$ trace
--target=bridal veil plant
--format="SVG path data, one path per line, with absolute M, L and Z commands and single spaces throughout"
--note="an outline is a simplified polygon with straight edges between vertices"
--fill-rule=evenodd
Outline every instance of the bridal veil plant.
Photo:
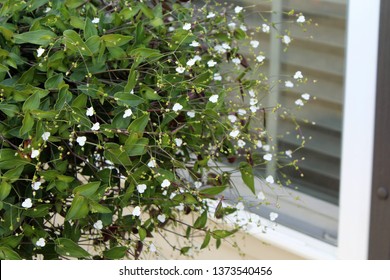
M 223 203 L 223 191 L 233 187 L 229 176 L 237 170 L 249 190 L 256 195 L 253 170 L 281 157 L 289 160 L 285 165 L 296 165 L 291 156 L 292 151 L 278 151 L 274 148 L 259 149 L 270 141 L 264 125 L 264 115 L 270 111 L 288 114 L 279 103 L 269 110 L 261 106 L 261 101 L 270 92 L 271 82 L 261 69 L 268 59 L 262 49 L 262 42 L 255 39 L 256 35 L 279 27 L 258 16 L 259 27 L 253 30 L 247 26 L 245 13 L 252 9 L 210 1 L 160 1 L 154 0 L 134 1 L 36 0 L 14 1 L 0 0 L 0 214 L 0 259 L 47 259 L 88 258 L 94 259 L 153 258 L 158 254 L 160 244 L 155 241 L 157 237 L 185 255 L 194 248 L 203 249 L 235 233 L 241 227 L 214 228 L 214 220 L 221 220 L 243 208 Z M 303 15 L 292 12 L 287 15 L 293 24 L 303 27 L 306 23 Z M 276 81 L 287 85 L 306 82 L 301 73 L 292 74 L 289 81 Z M 287 30 L 279 30 L 278 38 L 286 47 L 293 42 Z M 185 241 L 172 244 L 166 237 L 170 232 Z M 302 107 L 311 96 L 306 95 L 296 101 L 296 106 Z M 266 176 L 265 184 L 281 183 L 277 178 Z M 194 235 L 202 239 L 198 245 L 192 242 Z

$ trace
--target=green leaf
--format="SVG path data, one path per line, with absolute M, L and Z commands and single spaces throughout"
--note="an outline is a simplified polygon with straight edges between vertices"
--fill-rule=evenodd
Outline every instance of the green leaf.
M 152 9 L 149 8 L 146 4 L 140 3 L 139 5 L 143 14 L 150 19 L 154 19 L 154 15 Z
M 92 213 L 101 213 L 105 214 L 112 213 L 112 211 L 107 207 L 102 205 L 95 201 L 91 200 L 89 202 L 89 206 Z
M 55 176 L 57 177 L 56 178 L 61 181 L 64 182 L 69 183 L 73 182 L 75 178 L 71 176 L 61 175 L 63 174 L 59 174 Z
M 145 99 L 152 100 L 160 100 L 161 98 L 162 97 L 158 95 L 156 91 L 151 88 L 147 86 L 142 86 L 140 90 L 140 92 Z
M 201 249 L 203 249 L 207 247 L 211 239 L 211 235 L 209 231 L 208 230 L 205 236 L 205 238 L 200 248 Z
M 124 89 L 124 91 L 125 93 L 130 94 L 131 90 L 133 90 L 135 87 L 137 83 L 138 77 L 138 71 L 133 69 L 133 66 L 129 73 L 127 83 Z
M 64 36 L 64 43 L 68 49 L 69 49 L 76 52 L 80 52 L 82 55 L 91 56 L 93 55 L 92 51 L 89 48 L 81 38 L 78 33 L 77 33 L 73 30 L 66 30 L 63 32 Z
M 41 217 L 43 217 L 49 214 L 49 211 L 51 207 L 51 205 L 39 205 L 31 209 L 26 210 L 24 213 L 25 216 L 36 218 Z
M 22 122 L 22 127 L 21 127 L 19 132 L 21 136 L 31 131 L 34 125 L 34 120 L 30 113 L 28 112 L 26 112 L 24 118 Z
M 75 98 L 72 103 L 72 107 L 79 108 L 85 108 L 87 103 L 88 99 L 87 95 L 83 94 L 81 94 Z
M 122 46 L 126 44 L 131 40 L 133 39 L 133 37 L 119 34 L 106 34 L 108 35 L 104 35 L 100 38 L 105 42 L 106 47 L 118 47 Z
M 139 229 L 138 227 L 138 232 L 140 239 L 140 241 L 142 241 L 146 238 L 147 234 L 147 232 L 144 228 L 140 227 Z
M 25 112 L 30 110 L 34 110 L 39 108 L 40 104 L 40 96 L 38 92 L 37 92 L 28 97 L 27 99 L 24 103 L 22 107 L 22 111 Z
M 147 150 L 146 149 L 149 142 L 149 139 L 145 138 L 140 138 L 142 139 L 138 139 L 136 143 L 129 145 L 125 145 L 125 148 L 129 156 L 139 156 L 145 154 Z
M 15 251 L 8 247 L 2 246 L 0 248 L 0 260 L 20 260 L 22 259 Z
M 58 90 L 60 86 L 63 82 L 63 75 L 61 72 L 60 74 L 54 75 L 47 79 L 44 86 L 45 86 L 45 89 L 52 90 Z
M 211 233 L 212 237 L 216 239 L 222 239 L 232 235 L 238 231 L 238 229 L 234 229 L 236 230 L 230 230 L 232 231 L 226 230 L 216 230 L 212 232 Z
M 245 162 L 241 162 L 239 166 L 239 169 L 241 173 L 242 178 L 244 182 L 252 192 L 254 195 L 255 193 L 255 185 L 254 180 L 253 169 L 251 165 L 249 163 Z
M 86 0 L 66 0 L 65 3 L 66 6 L 71 9 L 80 7 L 87 2 L 84 1 Z
M 9 117 L 11 118 L 15 116 L 19 111 L 19 107 L 15 105 L 11 104 L 0 104 L 0 111 L 1 111 Z
M 134 94 L 132 94 L 125 92 L 119 92 L 114 95 L 114 96 L 117 100 L 119 106 L 123 106 L 127 105 L 128 106 L 135 107 L 145 102 L 146 101 L 142 98 Z
M 143 48 L 138 48 L 131 50 L 129 54 L 132 56 L 136 57 L 145 58 L 160 58 L 162 55 L 159 50 L 155 49 L 146 48 L 142 47 Z
M 8 197 L 9 194 L 12 188 L 11 184 L 10 184 L 4 180 L 2 182 L 1 180 L 0 187 L 0 199 L 1 201 Z
M 0 246 L 4 246 L 12 248 L 16 248 L 20 243 L 24 236 L 25 235 L 21 234 L 17 236 L 14 235 L 6 237 L 0 239 Z
M 15 34 L 14 36 L 15 42 L 16 44 L 20 44 L 29 43 L 42 46 L 44 47 L 48 45 L 51 41 L 52 39 L 56 37 L 56 34 L 51 31 L 47 30 L 38 30 L 34 31 L 31 31 L 19 34 Z
M 95 26 L 92 22 L 91 19 L 87 18 L 86 19 L 84 29 L 84 36 L 85 40 L 86 40 L 92 36 L 97 35 L 98 35 L 98 32 Z
M 149 121 L 149 113 L 146 114 L 138 118 L 132 122 L 129 126 L 127 130 L 132 133 L 143 133 Z
M 86 44 L 93 54 L 97 54 L 99 51 L 101 43 L 101 40 L 99 36 L 97 36 L 93 35 L 86 40 Z M 90 71 L 92 72 L 91 68 Z
M 56 102 L 54 106 L 55 110 L 59 110 L 63 109 L 66 104 L 69 104 L 73 97 L 72 93 L 68 90 L 69 85 L 66 85 L 61 88 L 58 94 L 58 97 Z
M 103 252 L 103 256 L 108 259 L 113 259 L 111 260 L 117 259 L 121 259 L 124 257 L 125 257 L 127 251 L 127 247 L 123 246 L 119 246 L 121 247 L 116 247 L 109 250 Z
M 203 228 L 207 224 L 208 216 L 207 217 L 208 213 L 209 212 L 205 211 L 201 214 L 202 215 L 198 217 L 193 226 L 195 227 L 193 228 L 199 229 Z
M 59 238 L 55 240 L 56 247 L 55 245 L 55 251 L 60 255 L 67 257 L 82 258 L 86 258 L 90 256 L 90 254 L 73 241 L 69 239 L 65 238 Z
M 79 219 L 83 218 L 87 216 L 89 211 L 88 202 L 86 198 L 82 196 L 78 195 L 76 195 L 73 200 L 71 206 L 66 215 L 66 220 L 70 220 Z
M 87 184 L 76 187 L 73 191 L 73 193 L 77 195 L 81 195 L 85 197 L 91 197 L 98 189 L 100 185 L 100 182 L 90 182 L 92 183 L 87 183 Z
M 24 169 L 24 166 L 19 166 L 10 170 L 5 173 L 4 172 L 3 178 L 8 182 L 12 183 L 20 178 L 20 176 Z
M 224 191 L 227 187 L 228 186 L 216 186 L 218 187 L 213 187 L 204 189 L 203 188 L 200 192 L 201 195 L 208 195 L 213 196 L 219 194 Z

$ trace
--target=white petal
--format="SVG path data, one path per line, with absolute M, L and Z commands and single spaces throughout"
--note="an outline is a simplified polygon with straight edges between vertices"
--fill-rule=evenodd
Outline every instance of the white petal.
M 87 139 L 85 136 L 79 136 L 81 137 L 77 137 L 76 141 L 80 146 L 84 146 Z
M 289 88 L 293 88 L 294 86 L 294 84 L 290 81 L 285 81 L 285 87 Z
M 255 40 L 251 40 L 253 41 L 250 41 L 250 43 L 253 48 L 257 48 L 259 45 L 259 41 Z
M 37 50 L 37 57 L 41 57 L 45 51 L 46 50 L 41 47 L 40 46 Z
M 263 62 L 265 58 L 265 56 L 261 55 L 260 55 L 256 57 L 256 60 L 259 62 Z
M 300 96 L 305 100 L 309 100 L 310 98 L 310 94 L 306 93 L 304 93 Z
M 198 47 L 201 45 L 196 41 L 194 40 L 195 41 L 191 41 L 193 42 L 189 45 L 193 47 Z
M 298 23 L 304 23 L 305 21 L 305 16 L 301 15 L 300 15 L 297 20 Z
M 236 65 L 237 65 L 241 64 L 241 60 L 239 58 L 236 58 L 232 59 L 232 62 Z
M 93 226 L 95 229 L 100 230 L 103 228 L 103 224 L 101 220 L 99 220 L 95 222 Z
M 231 131 L 229 135 L 233 138 L 236 138 L 240 133 L 241 132 L 237 129 L 233 129 L 235 130 Z
M 97 122 L 91 127 L 91 130 L 96 131 L 100 129 L 100 124 L 101 123 Z
M 181 104 L 177 103 L 175 103 L 172 109 L 173 111 L 177 112 L 183 109 L 183 106 Z
M 273 154 L 268 154 L 270 153 L 266 154 L 263 156 L 263 158 L 264 160 L 271 161 L 273 156 L 271 155 Z
M 188 111 L 187 114 L 187 116 L 191 117 L 189 118 L 194 118 L 196 113 L 194 112 L 196 111 Z
M 302 100 L 301 99 L 297 99 L 295 102 L 296 105 L 299 106 L 304 106 L 304 104 Z
M 38 181 L 36 182 L 35 182 L 31 185 L 32 189 L 37 190 L 38 190 L 42 183 Z
M 215 17 L 215 13 L 211 12 L 210 11 L 206 18 L 211 18 Z
M 184 67 L 180 66 L 175 69 L 177 73 L 178 72 L 180 74 L 184 73 L 185 69 Z
M 274 179 L 272 175 L 268 175 L 270 176 L 267 176 L 266 181 L 267 182 L 271 184 L 275 183 L 274 182 Z
M 236 14 L 240 13 L 243 9 L 244 8 L 240 6 L 236 6 L 234 10 Z
M 123 118 L 126 118 L 131 116 L 132 114 L 132 110 L 130 109 L 126 109 L 124 113 Z
M 166 221 L 166 217 L 165 214 L 161 214 L 157 216 L 158 221 L 162 223 L 164 223 Z
M 95 17 L 92 21 L 92 23 L 97 24 L 101 21 L 100 20 L 98 17 Z
M 245 207 L 243 203 L 241 202 L 237 203 L 237 204 L 235 208 L 237 208 L 237 210 L 244 210 Z
M 46 141 L 48 140 L 51 134 L 49 133 L 51 132 L 44 132 L 41 137 L 42 137 L 43 140 Z
M 209 60 L 207 63 L 208 67 L 213 67 L 218 63 L 213 60 Z
M 164 179 L 162 183 L 161 182 L 161 187 L 164 188 L 168 187 L 172 184 L 171 183 L 168 179 Z
M 27 208 L 27 209 L 32 207 L 32 200 L 29 198 L 28 198 L 24 200 L 22 204 L 22 207 Z
M 228 118 L 230 121 L 231 122 L 233 123 L 237 121 L 237 117 L 234 115 L 229 115 Z
M 134 216 L 140 216 L 141 212 L 141 210 L 139 206 L 137 206 L 133 209 L 132 214 Z
M 301 71 L 297 71 L 294 75 L 294 79 L 303 79 L 303 76 Z
M 291 38 L 287 35 L 284 35 L 282 39 L 283 43 L 285 43 L 287 45 L 291 42 Z
M 179 147 L 183 144 L 183 140 L 179 138 L 175 138 L 174 140 L 177 147 Z
M 287 150 L 286 152 L 285 150 L 285 154 L 289 157 L 291 158 L 292 156 L 292 151 L 291 150 Z
M 218 101 L 219 96 L 217 95 L 212 95 L 209 99 L 209 101 L 213 103 L 217 103 Z
M 147 186 L 145 184 L 141 184 L 137 186 L 137 191 L 140 193 L 144 193 L 145 189 L 146 191 Z
M 246 142 L 240 139 L 239 139 L 237 143 L 237 145 L 241 148 L 243 148 L 246 144 Z
M 151 159 L 148 163 L 147 166 L 151 168 L 156 167 L 156 163 L 155 159 Z
M 40 152 L 39 150 L 32 149 L 31 154 L 32 155 L 29 157 L 33 158 L 37 158 L 35 157 L 39 156 Z
M 191 29 L 191 24 L 190 23 L 186 23 L 183 25 L 183 29 L 188 31 L 189 30 Z
M 270 214 L 270 219 L 271 221 L 275 221 L 278 217 L 278 213 L 272 212 Z
M 262 201 L 265 200 L 265 196 L 263 192 L 261 191 L 257 194 L 257 198 Z
M 43 238 L 39 238 L 35 245 L 39 247 L 44 247 L 46 244 L 45 239 Z

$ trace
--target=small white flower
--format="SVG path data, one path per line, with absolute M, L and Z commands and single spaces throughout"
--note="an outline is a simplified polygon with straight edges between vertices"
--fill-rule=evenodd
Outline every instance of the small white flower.
M 189 118 L 194 118 L 196 113 L 194 112 L 196 111 L 188 111 L 187 114 L 187 116 L 191 117 Z
M 309 100 L 310 98 L 310 94 L 306 93 L 304 93 L 300 96 L 305 100 Z
M 171 25 L 168 29 L 169 32 L 173 32 L 175 29 L 176 28 L 172 26 Z
M 161 182 L 161 187 L 164 188 L 166 188 L 170 186 L 171 184 L 171 183 L 168 179 L 164 179 L 162 183 Z
M 250 106 L 250 109 L 252 113 L 256 113 L 259 109 L 259 107 L 254 105 Z
M 213 18 L 217 15 L 216 14 L 212 12 L 208 12 L 210 13 L 205 17 L 209 19 L 209 18 Z
M 256 142 L 256 146 L 259 148 L 263 147 L 262 146 L 262 142 L 263 141 L 259 140 Z
M 88 108 L 87 107 L 86 116 L 93 116 L 95 112 L 93 107 L 92 106 Z
M 247 27 L 243 24 L 241 24 L 240 27 L 241 30 L 245 32 L 248 30 Z
M 239 139 L 237 143 L 237 145 L 241 148 L 243 148 L 246 144 L 246 142 L 240 139 Z
M 242 116 L 246 115 L 247 111 L 244 109 L 240 109 L 236 112 L 241 116 Z
M 250 105 L 256 105 L 258 103 L 258 99 L 256 98 L 250 98 Z
M 223 43 L 222 46 L 222 48 L 226 50 L 230 50 L 231 48 L 229 44 L 227 43 Z
M 301 15 L 300 15 L 297 20 L 298 23 L 304 23 L 305 21 L 305 16 Z
M 24 200 L 22 204 L 22 208 L 23 207 L 27 209 L 32 207 L 32 200 L 29 198 L 28 198 Z
M 84 136 L 79 136 L 81 137 L 77 137 L 76 141 L 80 146 L 84 146 L 86 142 L 87 138 Z
M 168 21 L 172 22 L 173 20 L 174 22 L 174 17 L 170 16 L 168 17 Z M 141 2 L 142 2 L 142 1 L 141 0 Z
M 101 123 L 97 122 L 96 123 L 95 122 L 91 128 L 91 130 L 96 131 L 98 131 L 100 128 L 100 124 Z
M 42 183 L 38 181 L 33 183 L 32 184 L 31 186 L 33 190 L 38 190 Z
M 38 247 L 43 247 L 47 244 L 46 243 L 44 238 L 39 238 L 37 242 L 34 244 Z
M 175 68 L 176 72 L 180 74 L 184 73 L 185 69 L 184 67 L 180 66 L 179 65 L 176 69 Z
M 175 138 L 174 140 L 177 147 L 179 147 L 183 144 L 183 140 L 179 138 Z
M 237 138 L 237 137 L 240 133 L 241 132 L 237 129 L 235 129 L 228 134 L 233 138 Z
M 245 207 L 243 203 L 241 202 L 237 203 L 237 204 L 235 208 L 238 210 L 244 210 Z
M 222 47 L 224 46 L 220 45 L 216 45 L 214 48 L 214 49 L 217 53 L 222 54 L 226 53 L 226 49 Z
M 236 6 L 234 10 L 236 14 L 240 13 L 243 9 L 244 8 L 240 6 Z
M 202 182 L 196 181 L 194 184 L 195 188 L 198 189 L 202 186 Z
M 255 40 L 251 40 L 253 41 L 250 41 L 250 43 L 253 48 L 257 48 L 259 45 L 259 41 Z
M 156 160 L 155 159 L 151 159 L 148 163 L 147 166 L 151 168 L 157 167 L 156 166 Z
M 271 161 L 273 156 L 271 155 L 273 154 L 268 153 L 264 155 L 263 158 L 263 159 L 267 161 Z
M 270 145 L 264 145 L 263 148 L 263 150 L 267 152 L 270 151 Z
M 267 182 L 270 184 L 273 184 L 274 183 L 274 179 L 272 175 L 268 175 L 270 176 L 267 176 L 266 181 Z
M 294 79 L 302 79 L 303 77 L 302 72 L 301 71 L 297 71 L 294 75 Z
M 51 8 L 50 7 L 46 7 L 46 10 L 45 8 L 44 13 L 47 13 L 51 11 Z
M 209 99 L 209 101 L 213 103 L 217 103 L 218 101 L 219 96 L 215 94 L 216 95 L 212 95 Z
M 196 63 L 196 60 L 192 58 L 193 59 L 189 59 L 186 64 L 186 65 L 191 67 L 192 66 Z
M 228 24 L 228 27 L 233 30 L 234 29 L 236 28 L 236 23 L 232 22 Z
M 32 149 L 31 154 L 31 158 L 36 158 L 40 153 L 40 151 L 38 150 Z
M 221 81 L 222 79 L 222 77 L 220 73 L 215 73 L 213 77 L 214 80 L 217 81 Z
M 265 57 L 266 56 L 260 55 L 256 57 L 256 60 L 260 63 L 264 61 Z
M 193 59 L 196 61 L 201 61 L 202 58 L 198 55 L 195 55 Z
M 93 18 L 92 23 L 97 24 L 101 21 L 100 20 L 98 17 L 94 17 L 96 18 Z
M 141 185 L 137 185 L 137 191 L 140 193 L 144 193 L 144 191 L 145 191 L 147 187 L 146 184 L 139 184 Z
M 190 23 L 186 23 L 183 25 L 183 29 L 188 31 L 189 30 L 191 29 L 191 24 Z
M 43 140 L 46 141 L 48 140 L 51 134 L 50 132 L 44 132 L 41 137 L 42 137 Z
M 272 212 L 270 214 L 270 219 L 271 221 L 275 221 L 278 217 L 279 216 L 278 213 Z
M 235 65 L 237 65 L 241 64 L 241 60 L 238 58 L 233 58 L 232 61 Z
M 265 33 L 269 33 L 270 31 L 270 26 L 266 24 L 262 24 L 262 31 Z
M 207 63 L 208 67 L 213 67 L 218 63 L 213 60 L 209 60 Z
M 292 151 L 290 150 L 286 150 L 285 153 L 290 159 L 292 156 Z
M 181 104 L 177 103 L 175 103 L 172 109 L 174 112 L 177 112 L 183 109 L 183 106 Z
M 165 214 L 161 214 L 157 216 L 158 221 L 162 223 L 164 223 L 166 220 L 166 215 Z
M 183 211 L 184 209 L 184 205 L 185 204 L 181 203 L 179 205 L 175 207 L 178 211 Z
M 37 57 L 41 57 L 45 51 L 46 50 L 41 47 L 40 46 L 37 50 Z
M 302 100 L 303 99 L 297 99 L 295 102 L 296 105 L 299 106 L 304 106 L 304 104 Z
M 133 209 L 132 214 L 134 216 L 140 216 L 141 212 L 141 210 L 139 206 L 137 206 Z
M 285 81 L 285 87 L 289 88 L 293 88 L 294 86 L 294 84 L 290 81 Z
M 265 196 L 263 192 L 261 191 L 257 194 L 257 198 L 262 201 L 265 200 Z
M 201 45 L 196 41 L 194 40 L 195 41 L 191 41 L 193 42 L 189 45 L 193 47 L 198 47 Z
M 235 123 L 237 121 L 237 117 L 234 115 L 229 115 L 228 118 L 230 121 L 230 122 Z
M 291 38 L 287 35 L 284 35 L 282 39 L 282 42 L 286 44 L 287 45 L 291 42 Z
M 95 222 L 93 226 L 95 229 L 100 230 L 103 228 L 103 224 L 101 220 L 99 220 Z
M 126 118 L 131 116 L 133 112 L 132 111 L 130 108 L 128 110 L 127 108 L 124 112 L 123 118 Z
M 151 245 L 150 243 L 149 250 L 149 251 L 153 253 L 157 251 L 157 249 L 153 243 Z

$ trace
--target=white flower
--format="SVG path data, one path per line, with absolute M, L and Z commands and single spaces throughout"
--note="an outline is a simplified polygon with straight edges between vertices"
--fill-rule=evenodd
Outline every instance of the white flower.
M 254 105 L 250 106 L 250 109 L 252 113 L 256 113 L 258 111 L 259 107 Z
M 235 208 L 238 210 L 244 210 L 245 207 L 243 203 L 241 202 L 237 203 L 237 204 Z
M 216 14 L 212 12 L 208 12 L 210 13 L 205 17 L 209 19 L 210 18 L 211 18 L 215 17 Z
M 212 95 L 209 99 L 209 101 L 213 103 L 217 103 L 218 101 L 219 96 L 215 94 L 216 95 Z
M 93 125 L 91 128 L 91 130 L 96 131 L 100 129 L 100 124 L 101 123 L 97 122 L 94 124 Z
M 196 181 L 194 184 L 195 188 L 198 189 L 202 186 L 202 182 Z
M 241 148 L 243 148 L 246 144 L 246 142 L 240 139 L 239 139 L 237 143 L 237 145 Z
M 275 183 L 274 182 L 274 179 L 272 175 L 268 175 L 270 176 L 267 176 L 266 181 L 267 182 L 271 184 Z
M 40 153 L 40 151 L 38 150 L 32 149 L 31 154 L 31 158 L 36 158 Z
M 165 214 L 161 214 L 157 216 L 158 221 L 162 223 L 164 223 L 166 220 L 166 215 Z
M 174 140 L 177 147 L 179 147 L 183 144 L 183 140 L 179 138 L 175 138 Z
M 255 94 L 254 90 L 250 89 L 252 90 L 248 90 L 250 91 L 248 92 L 251 97 L 254 98 L 256 97 L 256 92 Z
M 33 183 L 32 184 L 31 186 L 33 190 L 38 190 L 42 183 L 38 181 Z
M 258 99 L 256 98 L 250 98 L 250 105 L 256 105 L 258 103 Z
M 183 109 L 183 106 L 181 104 L 177 103 L 175 103 L 172 109 L 173 111 L 177 112 Z
M 132 115 L 132 111 L 129 107 L 129 109 L 126 109 L 124 112 L 123 118 L 126 118 L 131 116 Z
M 194 118 L 196 113 L 194 112 L 196 111 L 188 111 L 187 114 L 187 116 L 191 117 L 189 118 Z
M 242 116 L 246 115 L 247 111 L 244 109 L 240 109 L 236 112 L 241 116 Z
M 192 66 L 196 63 L 196 61 L 193 57 L 192 59 L 188 60 L 186 64 L 186 65 L 191 67 Z
M 141 212 L 141 210 L 139 206 L 137 206 L 133 209 L 132 214 L 134 216 L 140 216 Z
M 244 8 L 240 6 L 236 6 L 234 10 L 236 14 L 240 13 L 243 9 Z
M 263 147 L 262 146 L 262 142 L 263 141 L 259 140 L 256 142 L 256 146 L 259 148 Z
M 39 247 L 44 247 L 46 244 L 45 239 L 43 238 L 39 238 L 37 242 L 34 244 Z
M 220 73 L 215 73 L 213 77 L 214 80 L 217 81 L 221 81 L 222 79 L 222 77 Z
M 234 130 L 229 133 L 229 134 L 232 138 L 236 138 L 240 133 L 241 132 L 237 129 L 234 129 Z
M 154 244 L 152 244 L 154 243 L 150 244 L 149 249 L 149 251 L 153 253 L 157 251 L 157 250 Z
M 231 122 L 233 123 L 237 121 L 237 117 L 234 115 L 229 115 L 228 118 L 230 121 Z
M 278 217 L 278 213 L 272 212 L 270 214 L 270 219 L 271 221 L 275 221 Z
M 92 106 L 88 108 L 87 107 L 86 116 L 93 116 L 94 112 L 95 112 L 93 107 Z
M 262 24 L 262 31 L 265 33 L 269 33 L 270 31 L 270 26 L 266 24 Z
M 97 24 L 101 21 L 100 20 L 98 17 L 94 17 L 96 18 L 93 18 L 92 23 Z
M 240 27 L 241 30 L 245 32 L 248 30 L 247 27 L 243 24 L 241 24 Z
M 156 167 L 156 163 L 155 159 L 151 159 L 148 163 L 147 166 L 151 168 L 152 168 Z
M 232 61 L 235 65 L 239 65 L 241 62 L 242 61 L 238 58 L 233 58 Z
M 23 207 L 27 209 L 32 207 L 32 200 L 29 198 L 28 198 L 24 200 L 22 204 L 22 208 Z
M 169 32 L 173 32 L 175 29 L 176 28 L 172 26 L 171 25 L 168 29 Z
M 47 13 L 51 11 L 51 8 L 50 7 L 46 7 L 46 10 L 45 8 L 44 13 Z
M 180 66 L 179 65 L 176 69 L 175 68 L 176 72 L 180 74 L 184 73 L 185 69 L 184 67 Z
M 250 41 L 250 43 L 253 48 L 257 48 L 259 45 L 259 41 L 255 40 L 251 40 L 253 41 Z
M 168 21 L 172 22 L 173 20 L 174 22 L 174 17 L 170 16 L 168 17 Z M 141 2 L 142 2 L 142 1 L 141 0 Z
M 287 156 L 291 158 L 292 156 L 292 151 L 290 150 L 286 150 L 285 153 Z
M 191 41 L 193 42 L 189 45 L 193 47 L 198 47 L 201 45 L 196 41 L 194 40 L 195 41 Z
M 257 198 L 262 201 L 265 200 L 265 196 L 263 192 L 261 191 L 257 194 Z
M 137 185 L 137 191 L 140 193 L 144 193 L 144 191 L 145 191 L 147 187 L 146 184 L 139 184 L 141 185 Z
M 301 15 L 300 15 L 297 20 L 298 23 L 304 23 L 305 21 L 305 16 Z
M 228 27 L 231 29 L 235 29 L 236 25 L 236 23 L 232 22 L 228 24 Z
M 291 38 L 287 35 L 284 35 L 282 39 L 282 42 L 286 44 L 287 45 L 291 42 Z
M 271 155 L 273 154 L 268 153 L 264 155 L 263 158 L 264 160 L 271 161 L 273 156 Z
M 44 132 L 41 137 L 42 137 L 43 140 L 46 141 L 48 140 L 51 134 L 50 132 Z
M 264 145 L 263 148 L 263 150 L 267 152 L 270 151 L 270 145 Z
M 289 88 L 293 88 L 294 86 L 294 84 L 290 81 L 285 81 L 285 87 Z
M 224 46 L 220 45 L 216 45 L 214 48 L 214 49 L 217 53 L 222 54 L 226 53 L 226 49 L 222 47 Z
M 230 50 L 231 48 L 229 44 L 225 43 L 223 43 L 222 46 L 222 48 L 226 50 Z
M 218 63 L 213 60 L 209 60 L 207 63 L 208 67 L 213 67 Z
M 303 99 L 297 99 L 295 102 L 296 105 L 299 106 L 304 106 L 304 104 L 302 100 Z
M 183 211 L 184 209 L 184 205 L 185 204 L 181 203 L 179 205 L 175 207 L 178 211 Z
M 303 77 L 302 72 L 301 71 L 297 71 L 294 75 L 294 79 L 302 79 Z
M 198 55 L 195 55 L 193 59 L 196 61 L 201 61 L 202 58 Z
M 41 47 L 40 46 L 37 50 L 37 57 L 41 57 L 45 51 L 46 50 Z
M 186 23 L 183 25 L 183 29 L 188 31 L 189 30 L 191 29 L 191 24 L 190 23 Z
M 256 57 L 256 60 L 261 63 L 262 62 L 264 61 L 265 57 L 266 56 L 260 55 Z
M 300 96 L 305 100 L 309 100 L 310 98 L 310 94 L 306 93 L 304 93 Z
M 161 182 L 161 187 L 164 188 L 168 187 L 172 184 L 171 183 L 168 179 L 164 179 L 162 183 Z
M 93 226 L 95 229 L 100 230 L 103 228 L 103 224 L 101 220 L 99 220 L 95 222 Z
M 79 136 L 81 137 L 77 137 L 76 141 L 80 146 L 84 146 L 87 139 L 85 136 Z

